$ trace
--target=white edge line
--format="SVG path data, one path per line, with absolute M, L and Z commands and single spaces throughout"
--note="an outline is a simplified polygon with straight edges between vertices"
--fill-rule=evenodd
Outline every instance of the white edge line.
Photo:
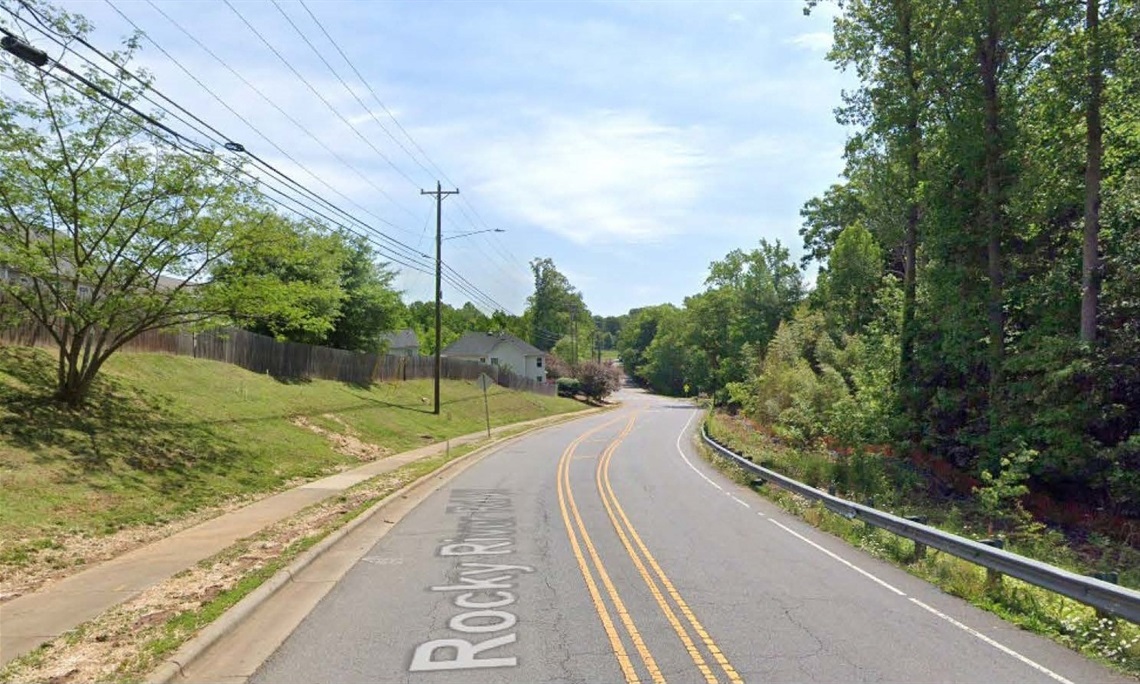
M 1074 684 L 1072 681 L 1054 672 L 1040 664 L 951 617 L 913 597 L 909 597 L 910 601 L 926 610 L 939 617 L 1008 655 L 1037 670 L 1063 684 Z
M 906 594 L 902 591 L 872 574 L 862 569 L 836 554 L 814 542 L 776 520 L 772 518 L 768 518 L 769 521 L 794 536 L 836 560 L 898 595 L 906 597 Z
M 681 457 L 689 467 L 707 482 L 718 490 L 723 492 L 724 489 L 698 469 L 694 465 L 687 457 L 684 453 L 681 447 L 681 439 L 688 429 L 693 419 L 697 415 L 697 411 L 694 411 L 689 418 L 679 434 L 676 441 L 676 448 Z
M 807 538 L 772 518 L 766 518 L 772 523 L 804 542 L 900 596 L 907 597 L 910 601 L 1008 655 L 1038 671 L 1063 684 L 1075 684 L 1072 681 L 987 636 L 913 597 L 909 597 L 902 591 Z M 723 492 L 723 488 L 700 471 L 687 457 L 682 450 L 680 442 L 696 414 L 694 411 L 677 437 L 676 445 L 678 452 L 685 463 L 707 482 Z M 729 493 L 731 498 L 745 507 L 750 508 L 749 504 Z M 763 513 L 758 513 L 761 517 L 765 517 Z

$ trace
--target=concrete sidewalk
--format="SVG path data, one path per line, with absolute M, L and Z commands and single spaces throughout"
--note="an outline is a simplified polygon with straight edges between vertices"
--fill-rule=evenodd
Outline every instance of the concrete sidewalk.
M 449 442 L 440 442 L 386 458 L 285 491 L 144 546 L 51 584 L 40 591 L 22 596 L 0 605 L 0 667 L 179 572 L 215 554 L 236 542 L 296 513 L 307 506 L 325 499 L 367 479 L 395 470 L 411 462 L 443 452 Z M 536 427 L 594 413 L 588 410 L 492 428 L 493 435 L 520 428 Z M 460 446 L 487 439 L 485 431 L 450 439 L 451 446 Z

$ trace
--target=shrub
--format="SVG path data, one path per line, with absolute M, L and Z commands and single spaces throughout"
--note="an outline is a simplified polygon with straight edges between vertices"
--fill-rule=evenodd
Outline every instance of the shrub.
M 570 367 L 564 360 L 557 356 L 553 355 L 547 355 L 545 364 L 546 376 L 548 380 L 556 381 L 562 378 L 572 378 L 573 373 Z
M 581 384 L 577 379 L 569 377 L 560 377 L 557 381 L 557 392 L 559 396 L 568 397 L 573 397 L 581 391 Z
M 576 378 L 580 382 L 581 392 L 591 399 L 601 400 L 613 392 L 620 388 L 620 373 L 613 366 L 592 361 L 588 361 L 579 365 L 576 374 Z

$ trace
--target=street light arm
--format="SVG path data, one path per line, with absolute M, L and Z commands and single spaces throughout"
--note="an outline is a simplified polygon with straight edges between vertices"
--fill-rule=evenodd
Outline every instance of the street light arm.
M 503 229 L 496 228 L 494 229 L 489 229 L 470 232 L 443 238 L 443 240 L 450 240 L 489 232 L 500 233 L 507 232 Z

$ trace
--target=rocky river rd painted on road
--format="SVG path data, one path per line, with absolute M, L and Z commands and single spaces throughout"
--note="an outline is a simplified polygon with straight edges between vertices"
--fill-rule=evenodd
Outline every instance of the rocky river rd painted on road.
M 696 455 L 691 438 L 699 411 L 688 404 L 626 389 L 620 410 L 585 418 L 522 438 L 475 463 L 428 497 L 371 547 L 251 678 L 257 683 L 346 682 L 767 682 L 807 681 L 966 682 L 1131 682 L 1044 638 L 1022 631 L 799 521 L 712 470 Z

